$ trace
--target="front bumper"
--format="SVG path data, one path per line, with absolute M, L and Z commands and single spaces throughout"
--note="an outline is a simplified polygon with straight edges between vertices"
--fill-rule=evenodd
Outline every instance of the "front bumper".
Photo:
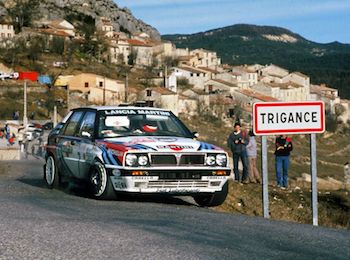
M 213 176 L 213 169 L 206 168 L 205 170 L 192 169 L 180 170 L 160 170 L 158 169 L 148 170 L 147 175 L 141 176 L 130 176 L 132 171 L 126 170 L 120 170 L 119 174 L 110 174 L 110 178 L 112 182 L 113 186 L 116 191 L 135 193 L 164 193 L 184 195 L 185 194 L 211 193 L 220 191 L 229 178 L 230 170 L 226 168 L 220 171 L 225 171 L 226 175 L 222 176 Z

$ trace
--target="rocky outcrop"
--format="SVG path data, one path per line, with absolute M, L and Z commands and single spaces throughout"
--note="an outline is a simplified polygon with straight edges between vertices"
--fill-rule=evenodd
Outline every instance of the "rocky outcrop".
M 44 0 L 40 2 L 40 11 L 38 15 L 52 19 L 63 18 L 70 14 L 84 14 L 96 19 L 100 17 L 106 17 L 110 19 L 116 31 L 121 31 L 135 33 L 145 32 L 155 39 L 160 39 L 160 34 L 156 29 L 133 16 L 129 9 L 125 8 L 121 8 L 111 0 Z M 4 11 L 0 9 L 0 13 Z

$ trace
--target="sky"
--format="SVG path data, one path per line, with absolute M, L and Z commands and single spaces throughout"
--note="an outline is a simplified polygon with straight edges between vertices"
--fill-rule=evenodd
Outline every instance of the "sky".
M 172 34 L 179 33 L 183 34 L 200 32 L 240 23 L 277 26 L 286 28 L 294 32 L 299 34 L 309 40 L 321 43 L 326 43 L 336 41 L 344 43 L 350 43 L 350 0 L 113 0 L 121 7 L 126 7 L 130 9 L 135 17 L 155 27 L 162 34 Z

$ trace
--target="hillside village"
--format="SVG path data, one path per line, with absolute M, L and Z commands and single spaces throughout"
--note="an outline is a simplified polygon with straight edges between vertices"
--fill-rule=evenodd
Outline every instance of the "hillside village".
M 177 48 L 171 42 L 154 39 L 149 34 L 142 32 L 135 34 L 128 32 L 116 31 L 110 19 L 106 17 L 101 17 L 95 21 L 95 32 L 93 40 L 104 45 L 98 54 L 98 62 L 111 64 L 125 69 L 122 78 L 116 79 L 97 74 L 92 71 L 88 73 L 66 74 L 64 69 L 70 64 L 59 57 L 52 65 L 62 71 L 57 77 L 53 78 L 48 75 L 34 77 L 34 81 L 38 81 L 44 85 L 50 84 L 57 88 L 68 90 L 70 94 L 92 104 L 118 105 L 124 103 L 161 107 L 172 110 L 175 114 L 196 115 L 201 113 L 215 115 L 223 119 L 237 116 L 249 123 L 251 118 L 252 106 L 253 102 L 324 100 L 329 114 L 337 114 L 339 120 L 346 124 L 350 118 L 350 101 L 341 99 L 337 90 L 323 84 L 319 85 L 312 84 L 310 77 L 299 72 L 292 72 L 273 64 L 264 65 L 258 64 L 234 66 L 222 63 L 216 52 L 203 49 L 190 50 Z M 15 34 L 14 26 L 9 23 L 0 24 L 0 36 L 2 46 L 12 46 L 15 39 L 24 38 L 29 45 L 32 38 L 39 37 L 45 37 L 50 42 L 61 40 L 64 50 L 70 42 L 84 42 L 84 35 L 80 34 L 73 24 L 64 19 L 56 20 L 42 18 L 33 23 L 32 27 L 23 29 L 20 34 Z M 5 75 L 18 74 L 15 68 L 1 66 L 2 79 L 10 78 Z M 138 78 L 132 83 L 127 79 L 136 71 L 151 71 Z M 69 108 L 82 104 L 71 102 Z

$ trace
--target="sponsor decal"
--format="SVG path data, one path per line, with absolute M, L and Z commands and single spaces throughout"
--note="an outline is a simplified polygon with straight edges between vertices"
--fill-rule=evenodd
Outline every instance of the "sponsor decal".
M 182 145 L 171 144 L 167 145 L 161 145 L 155 146 L 159 149 L 170 149 L 174 151 L 181 151 L 185 149 L 194 149 L 194 147 L 189 145 Z
M 168 142 L 166 143 L 171 142 L 175 142 L 179 139 L 178 138 L 166 137 L 158 137 L 154 138 L 154 139 L 160 142 Z
M 122 143 L 127 146 L 129 145 L 133 145 L 143 143 L 152 143 L 157 142 L 153 139 L 151 138 L 136 138 L 132 139 L 129 141 Z
M 115 109 L 113 110 L 106 110 L 104 111 L 105 115 L 156 115 L 165 116 L 169 116 L 171 115 L 170 112 L 166 111 L 152 110 L 146 110 L 142 109 L 138 110 L 134 109 Z

